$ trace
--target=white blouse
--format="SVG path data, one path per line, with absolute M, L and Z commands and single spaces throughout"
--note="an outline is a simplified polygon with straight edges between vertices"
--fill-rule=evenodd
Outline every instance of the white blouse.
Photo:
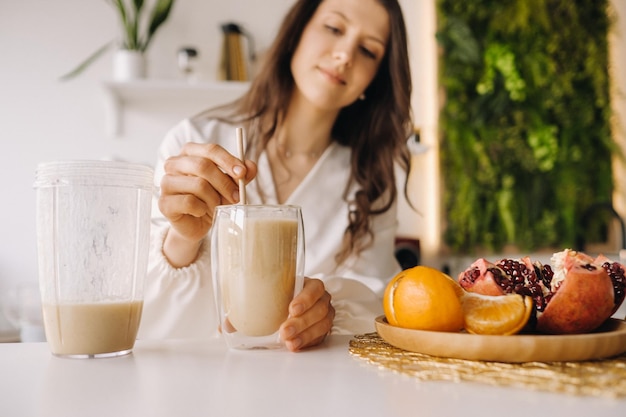
M 343 195 L 350 173 L 350 148 L 333 143 L 325 151 L 308 174 L 284 204 L 301 206 L 305 232 L 305 276 L 322 280 L 331 296 L 336 315 L 332 332 L 336 334 L 354 334 L 374 331 L 374 318 L 382 313 L 382 294 L 388 281 L 401 270 L 393 253 L 397 226 L 397 203 L 393 204 L 389 211 L 372 219 L 371 226 L 374 236 L 373 244 L 357 256 L 353 256 L 339 265 L 334 260 L 341 246 L 344 232 L 348 224 L 349 206 Z M 138 338 L 192 338 L 213 337 L 218 335 L 218 319 L 214 299 L 210 263 L 210 239 L 206 237 L 196 261 L 187 267 L 176 269 L 169 264 L 162 252 L 163 239 L 170 224 L 160 212 L 157 205 L 158 191 L 153 200 L 150 258 L 144 292 L 144 306 Z M 187 119 L 175 126 L 166 136 L 159 150 L 158 161 L 155 171 L 155 183 L 157 191 L 163 174 L 163 164 L 167 158 L 178 154 L 186 142 L 217 143 L 235 155 L 237 150 L 234 126 L 214 120 L 204 119 Z M 259 160 L 257 177 L 246 188 L 248 203 L 277 204 L 276 192 L 266 154 L 262 153 Z M 258 188 L 263 190 L 265 201 L 261 201 Z M 348 195 L 353 196 L 356 189 L 354 186 Z

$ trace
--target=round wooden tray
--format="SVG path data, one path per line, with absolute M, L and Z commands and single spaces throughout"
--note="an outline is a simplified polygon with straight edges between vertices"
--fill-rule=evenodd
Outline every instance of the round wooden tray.
M 593 333 L 570 335 L 553 335 L 521 334 L 508 336 L 476 335 L 460 332 L 456 333 L 414 330 L 396 327 L 389 324 L 383 315 L 375 319 L 376 330 L 382 339 L 393 346 L 410 351 L 435 356 L 462 359 L 518 363 L 527 362 L 579 361 L 606 358 L 626 352 L 626 321 L 611 318 Z

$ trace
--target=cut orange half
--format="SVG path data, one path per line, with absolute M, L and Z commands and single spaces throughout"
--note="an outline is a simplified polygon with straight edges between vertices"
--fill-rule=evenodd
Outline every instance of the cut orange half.
M 533 309 L 533 301 L 531 297 L 514 294 L 495 296 L 484 295 L 475 293 L 466 292 L 461 299 L 461 303 L 464 315 L 466 331 L 473 334 L 486 335 L 510 335 L 518 333 L 525 327 L 528 322 Z

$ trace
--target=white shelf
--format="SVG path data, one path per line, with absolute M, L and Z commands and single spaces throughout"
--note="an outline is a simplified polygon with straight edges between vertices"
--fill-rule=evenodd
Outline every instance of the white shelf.
M 123 132 L 124 124 L 124 115 L 126 106 L 131 105 L 140 106 L 144 103 L 153 103 L 157 101 L 161 101 L 166 104 L 173 99 L 180 100 L 193 100 L 206 102 L 209 106 L 228 102 L 241 96 L 249 86 L 248 82 L 217 81 L 213 82 L 187 82 L 183 80 L 176 80 L 156 79 L 154 80 L 142 80 L 126 82 L 108 81 L 103 83 L 106 94 L 109 117 L 109 129 L 111 135 L 118 136 Z

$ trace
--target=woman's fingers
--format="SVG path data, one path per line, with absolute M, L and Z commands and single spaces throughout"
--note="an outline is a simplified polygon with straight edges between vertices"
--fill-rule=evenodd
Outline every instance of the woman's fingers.
M 241 160 L 230 153 L 218 144 L 205 144 L 189 142 L 182 147 L 180 155 L 183 156 L 194 156 L 210 160 L 224 172 L 236 179 L 242 178 L 245 173 L 245 167 Z
M 162 193 L 178 194 L 189 193 L 193 194 L 204 201 L 209 205 L 216 199 L 223 203 L 236 203 L 238 200 L 238 187 L 236 182 L 233 178 L 226 174 L 216 165 L 211 160 L 204 158 L 192 156 L 176 156 L 168 159 L 165 163 L 165 173 L 161 185 L 161 189 Z
M 251 181 L 256 175 L 257 169 L 256 164 L 250 160 L 241 161 L 238 157 L 233 155 L 219 145 L 213 144 L 209 144 L 187 143 L 183 148 L 181 152 L 181 156 L 192 156 L 209 160 L 222 172 L 229 176 L 236 181 L 243 178 L 247 182 Z
M 295 351 L 321 343 L 330 331 L 334 320 L 335 312 L 334 308 L 331 303 L 331 295 L 326 291 L 322 281 L 315 279 L 306 279 L 304 288 L 302 292 L 296 296 L 290 305 L 290 312 L 291 316 L 281 325 L 280 334 L 286 345 L 289 350 Z
M 301 331 L 291 338 L 285 339 L 285 343 L 287 348 L 292 351 L 298 351 L 321 343 L 330 332 L 332 328 L 332 324 L 335 316 L 335 311 L 331 304 L 325 305 L 323 310 L 326 314 L 321 319 L 309 321 L 303 319 L 293 325 L 297 327 L 302 327 Z
M 247 183 L 251 181 L 256 177 L 257 173 L 257 164 L 250 160 L 245 160 L 246 174 L 245 178 L 245 182 Z
M 257 167 L 255 163 L 249 160 L 242 162 L 219 145 L 209 144 L 187 143 L 183 148 L 180 155 L 167 160 L 164 167 L 166 175 L 196 177 L 205 181 L 205 183 L 197 183 L 192 190 L 186 192 L 199 192 L 201 197 L 207 194 L 194 190 L 204 190 L 209 187 L 216 191 L 221 197 L 221 204 L 230 204 L 239 202 L 238 180 L 242 178 L 247 182 L 251 181 L 256 175 Z
M 326 292 L 325 287 L 322 281 L 318 279 L 305 278 L 302 291 L 296 295 L 290 304 L 290 315 L 295 317 L 299 316 L 304 312 L 312 307 Z
M 162 178 L 161 185 L 161 195 L 163 199 L 175 196 L 186 198 L 172 199 L 170 200 L 181 204 L 177 209 L 186 214 L 192 214 L 198 216 L 202 215 L 208 212 L 212 212 L 212 208 L 216 205 L 223 204 L 224 200 L 222 195 L 205 179 L 191 175 L 166 175 Z
M 219 145 L 211 144 L 187 143 L 183 147 L 179 155 L 168 158 L 164 164 L 164 174 L 160 186 L 160 195 L 158 203 L 161 213 L 166 217 L 181 239 L 186 242 L 197 242 L 205 237 L 211 227 L 213 214 L 216 206 L 226 204 L 234 204 L 239 202 L 239 195 L 238 178 L 244 178 L 248 182 L 256 176 L 257 169 L 256 164 L 248 160 L 242 162 Z

